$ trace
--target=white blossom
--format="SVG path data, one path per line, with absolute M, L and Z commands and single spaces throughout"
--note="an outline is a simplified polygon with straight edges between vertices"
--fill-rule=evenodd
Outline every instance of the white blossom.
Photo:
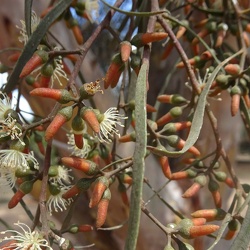
M 31 229 L 25 224 L 20 222 L 16 223 L 13 224 L 16 225 L 20 227 L 22 231 L 23 232 L 19 232 L 15 230 L 8 230 L 0 232 L 2 234 L 6 234 L 10 233 L 15 234 L 10 236 L 0 239 L 0 242 L 10 241 L 9 244 L 4 244 L 6 245 L 1 247 L 2 250 L 7 250 L 11 249 L 16 250 L 23 250 L 27 249 L 32 250 L 41 250 L 46 249 L 53 250 L 49 245 L 46 239 L 44 239 L 40 232 L 38 230 L 34 230 L 32 233 Z
M 21 24 L 21 27 L 17 26 L 16 26 L 20 31 L 20 36 L 18 38 L 19 41 L 25 45 L 27 42 L 29 38 L 27 34 L 26 25 L 25 21 L 24 20 L 20 20 Z M 33 10 L 32 12 L 31 17 L 31 33 L 33 33 L 36 29 L 39 23 L 40 23 L 40 19 Z
M 0 120 L 4 120 L 5 119 L 5 115 L 6 111 L 10 110 L 11 108 L 11 101 L 9 97 L 4 93 L 0 91 Z
M 88 139 L 87 139 L 83 137 L 83 147 L 84 148 L 80 149 L 75 145 L 75 141 L 73 132 L 71 130 L 71 132 L 67 134 L 68 140 L 67 144 L 70 146 L 68 147 L 71 152 L 71 155 L 76 156 L 82 158 L 86 158 L 90 152 L 92 148 L 91 147 L 89 143 Z M 84 134 L 84 131 L 83 132 Z
M 33 167 L 36 169 L 40 168 L 39 167 L 39 165 L 37 161 L 34 157 L 32 152 L 28 153 L 30 154 L 23 153 L 17 150 L 13 149 L 7 149 L 3 150 L 0 150 L 0 173 L 6 169 L 11 168 L 14 170 L 21 169 L 19 170 L 25 171 L 30 168 L 29 167 L 28 161 L 33 162 Z
M 52 215 L 53 210 L 54 211 L 57 212 L 60 211 L 58 210 L 63 211 L 67 209 L 67 206 L 69 206 L 73 200 L 72 198 L 68 199 L 65 199 L 62 197 L 65 192 L 71 188 L 71 186 L 60 186 L 57 194 L 51 194 L 48 199 L 46 204 L 50 215 Z
M 74 178 L 68 173 L 73 170 L 70 170 L 72 169 L 67 168 L 64 166 L 58 165 L 57 168 L 58 174 L 56 176 L 50 177 L 50 181 L 53 183 L 58 184 L 62 186 L 63 186 L 65 182 L 68 186 Z
M 11 117 L 11 114 L 9 113 L 6 119 L 2 121 L 0 119 L 0 138 L 1 138 L 5 137 L 10 136 L 11 140 L 19 139 L 18 140 L 22 143 L 20 144 L 24 144 L 24 142 L 19 138 L 22 136 L 22 132 L 21 125 L 17 123 L 17 120 Z
M 98 119 L 100 122 L 100 131 L 97 135 L 98 138 L 100 142 L 102 142 L 111 143 L 114 135 L 120 136 L 119 130 L 116 129 L 117 124 L 118 125 L 122 127 L 124 127 L 120 120 L 128 118 L 123 115 L 118 113 L 120 112 L 115 107 L 111 107 L 103 114 L 98 114 Z

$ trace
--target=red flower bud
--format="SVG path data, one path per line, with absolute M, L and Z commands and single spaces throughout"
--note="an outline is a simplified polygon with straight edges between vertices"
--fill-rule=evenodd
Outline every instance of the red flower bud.
M 75 100 L 74 99 L 69 92 L 65 89 L 59 89 L 41 88 L 37 88 L 30 91 L 30 94 L 33 96 L 37 96 L 54 99 L 60 103 L 65 104 L 73 100 Z
M 43 64 L 48 61 L 49 57 L 49 53 L 43 50 L 37 50 L 33 55 L 29 61 L 27 62 L 22 71 L 20 75 L 20 78 L 22 78 L 28 75 L 35 69 L 39 66 Z
M 103 195 L 99 203 L 98 204 L 97 210 L 96 227 L 99 228 L 104 224 L 107 216 L 107 213 L 109 202 L 111 198 L 111 193 L 108 187 L 103 194 Z
M 168 113 L 164 115 L 156 121 L 157 125 L 160 126 L 164 125 L 171 121 L 172 120 L 181 116 L 182 114 L 182 108 L 180 107 L 175 107 L 171 109 Z
M 167 33 L 163 32 L 155 32 L 153 33 L 139 33 L 134 36 L 131 41 L 131 44 L 136 46 L 137 47 L 141 47 L 149 43 L 155 42 L 158 41 L 165 39 L 168 35 Z
M 82 191 L 84 191 L 88 190 L 91 185 L 96 178 L 80 178 L 75 185 L 65 192 L 62 196 L 64 199 L 68 199 L 73 197 L 78 194 Z
M 33 186 L 34 182 L 32 181 L 26 181 L 22 183 L 17 191 L 14 195 L 10 200 L 8 204 L 8 208 L 10 209 L 15 207 L 21 200 L 24 196 L 32 191 Z
M 73 107 L 72 106 L 68 106 L 63 108 L 57 113 L 57 114 L 47 128 L 45 132 L 45 139 L 47 142 L 51 140 L 61 127 L 68 121 L 69 121 L 72 116 L 73 111 Z
M 82 119 L 88 124 L 95 133 L 99 133 L 100 131 L 100 126 L 99 122 L 95 113 L 91 108 L 83 107 L 80 112 L 81 114 Z
M 108 187 L 109 185 L 109 181 L 105 176 L 101 176 L 96 179 L 95 184 L 92 195 L 90 200 L 89 207 L 91 208 L 97 205 L 101 199 L 104 192 Z
M 233 86 L 230 92 L 231 98 L 231 115 L 234 116 L 236 115 L 239 109 L 240 102 L 240 98 L 242 93 L 241 89 L 238 85 L 234 85 L 236 86 Z
M 160 164 L 163 172 L 166 178 L 167 177 L 169 179 L 171 179 L 172 173 L 171 174 L 171 169 L 169 164 L 168 157 L 166 156 L 161 156 L 160 159 Z
M 198 210 L 191 214 L 192 217 L 197 218 L 204 218 L 208 221 L 219 220 L 223 220 L 225 218 L 226 214 L 227 213 L 223 210 L 219 208 L 215 208 L 217 209 L 208 209 Z
M 229 64 L 224 67 L 224 68 L 227 73 L 234 76 L 240 75 L 239 74 L 241 70 L 240 65 L 238 64 Z
M 184 147 L 185 143 L 185 141 L 180 138 L 176 135 L 169 135 L 171 136 L 167 136 L 166 139 L 168 143 L 170 146 L 175 148 L 182 149 Z M 200 152 L 195 146 L 191 146 L 193 147 L 190 147 L 187 151 L 195 155 L 196 156 L 200 156 Z
M 113 88 L 117 85 L 118 82 L 122 72 L 123 72 L 125 66 L 123 61 L 122 60 L 120 53 L 116 53 L 112 58 L 111 63 L 107 71 L 104 81 L 104 88 L 107 89 L 110 85 L 112 89 Z
M 127 62 L 130 56 L 131 50 L 132 50 L 132 46 L 131 46 L 130 42 L 126 41 L 124 41 L 120 43 L 120 48 L 121 58 L 123 62 Z
M 198 192 L 200 189 L 201 188 L 206 184 L 206 176 L 204 175 L 201 175 L 197 176 L 194 180 L 194 182 L 190 188 L 188 188 L 182 196 L 184 198 L 189 198 L 193 196 L 198 193 Z
M 133 131 L 132 133 L 124 135 L 124 136 L 119 137 L 118 141 L 119 139 L 119 142 L 125 143 L 123 142 L 135 142 L 136 138 L 135 136 L 135 132 Z
M 77 157 L 64 157 L 62 158 L 61 159 L 62 163 L 67 166 L 72 167 L 79 170 L 83 171 L 86 174 L 91 176 L 96 174 L 100 172 L 99 171 L 98 167 L 94 162 L 84 159 Z

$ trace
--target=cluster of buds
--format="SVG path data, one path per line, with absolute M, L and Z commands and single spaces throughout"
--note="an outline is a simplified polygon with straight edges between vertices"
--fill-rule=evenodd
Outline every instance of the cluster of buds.
M 197 219 L 183 219 L 177 224 L 175 228 L 178 230 L 178 234 L 184 238 L 187 239 L 192 239 L 201 236 L 208 235 L 213 233 L 219 229 L 219 227 L 218 225 L 208 224 L 204 224 L 206 223 L 206 219 L 201 217 Z
M 125 64 L 131 57 L 131 66 L 134 71 L 138 74 L 141 64 L 141 57 L 136 53 L 132 52 L 132 45 L 137 47 L 138 48 L 144 46 L 153 42 L 161 41 L 167 37 L 167 33 L 163 32 L 155 32 L 151 33 L 139 33 L 134 36 L 129 43 L 129 41 L 124 41 L 120 43 L 120 52 L 114 55 L 111 60 L 111 63 L 106 73 L 105 79 L 104 82 L 104 87 L 106 90 L 109 86 L 112 88 L 116 87 L 120 78 L 121 75 L 125 68 Z

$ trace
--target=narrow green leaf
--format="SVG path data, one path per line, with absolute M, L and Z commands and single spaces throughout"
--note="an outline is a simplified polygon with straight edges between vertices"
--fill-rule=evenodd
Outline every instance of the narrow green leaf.
M 29 38 L 31 34 L 31 22 L 32 10 L 32 6 L 33 0 L 25 0 L 25 17 L 26 31 Z
M 181 155 L 187 151 L 190 147 L 194 145 L 198 138 L 202 127 L 204 114 L 207 101 L 206 101 L 208 93 L 213 82 L 218 73 L 224 65 L 228 62 L 233 58 L 242 53 L 242 49 L 235 54 L 225 60 L 218 65 L 208 79 L 208 80 L 204 88 L 199 97 L 196 109 L 194 113 L 194 114 L 190 131 L 189 135 L 183 148 L 179 151 L 169 151 L 164 148 L 165 147 L 158 148 L 150 146 L 146 147 L 150 150 L 155 154 L 162 156 L 177 157 Z
M 241 250 L 248 249 L 249 249 L 250 237 L 250 207 L 248 204 L 248 208 L 246 214 L 239 232 L 232 245 L 230 249 L 231 250 L 236 250 L 243 249 Z
M 27 62 L 32 56 L 35 51 L 48 30 L 50 26 L 64 11 L 67 7 L 71 4 L 72 0 L 62 0 L 58 2 L 58 3 L 41 21 L 34 32 L 31 35 L 28 41 L 23 50 L 23 52 L 20 57 L 16 64 L 16 65 L 5 87 L 4 92 L 8 93 L 14 89 L 19 79 L 19 76 L 22 70 L 22 69 Z
M 128 230 L 128 236 L 126 240 L 125 246 L 125 250 L 132 250 L 136 249 L 136 246 L 140 223 L 142 191 L 144 175 L 145 162 L 144 158 L 146 154 L 147 135 L 146 112 L 146 92 L 147 76 L 148 64 L 142 64 L 138 77 L 136 86 L 135 99 L 135 121 L 136 140 L 134 153 L 133 158 L 133 184 L 131 194 L 131 200 L 129 221 Z

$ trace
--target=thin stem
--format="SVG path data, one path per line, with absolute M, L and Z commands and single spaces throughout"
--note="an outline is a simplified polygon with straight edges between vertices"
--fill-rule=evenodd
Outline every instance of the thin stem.
M 49 226 L 47 216 L 46 200 L 48 177 L 48 172 L 50 167 L 51 157 L 51 152 L 52 148 L 51 146 L 51 142 L 48 142 L 46 149 L 44 164 L 43 173 L 43 177 L 41 187 L 41 192 L 39 197 L 39 201 L 41 216 L 42 227 L 42 231 L 46 238 L 48 238 L 48 234 L 50 229 Z

